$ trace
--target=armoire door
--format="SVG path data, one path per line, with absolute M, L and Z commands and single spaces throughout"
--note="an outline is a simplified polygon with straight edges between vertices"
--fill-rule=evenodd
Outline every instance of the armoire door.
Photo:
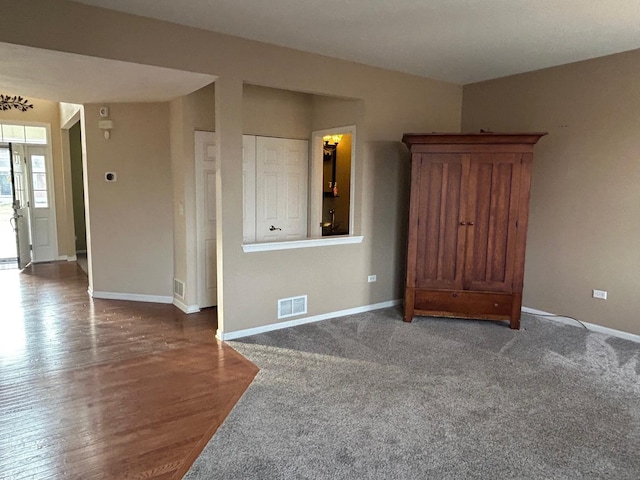
M 479 291 L 512 292 L 514 268 L 521 160 L 522 155 L 518 153 L 484 153 L 471 156 L 467 194 L 466 233 L 466 255 L 464 279 L 464 289 Z
M 460 219 L 465 217 L 465 204 L 461 201 L 468 172 L 468 155 L 458 154 L 423 154 L 421 160 L 418 210 L 420 214 L 418 222 L 416 262 L 416 287 L 424 289 L 461 289 L 463 285 L 465 231 L 460 228 Z

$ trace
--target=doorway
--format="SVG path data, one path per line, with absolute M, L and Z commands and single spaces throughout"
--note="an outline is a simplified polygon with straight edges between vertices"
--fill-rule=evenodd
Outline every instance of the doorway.
M 351 181 L 352 149 L 352 139 L 350 133 L 340 133 L 323 136 L 323 174 L 322 231 L 322 236 L 346 235 L 350 233 Z
M 32 262 L 46 262 L 56 260 L 58 252 L 51 147 L 48 141 L 50 137 L 49 127 L 44 125 L 28 125 L 0 124 L 0 178 L 0 262 L 5 266 L 16 267 L 23 268 Z
M 71 172 L 71 188 L 74 224 L 75 236 L 75 251 L 77 262 L 81 269 L 88 275 L 87 246 L 85 208 L 85 201 L 83 175 L 82 144 L 82 133 L 80 120 L 79 120 L 69 128 L 69 153 Z
M 354 125 L 312 132 L 312 141 L 311 150 L 312 156 L 310 182 L 312 193 L 310 197 L 310 215 L 309 230 L 312 237 L 344 236 L 354 234 L 354 199 L 356 128 Z
M 11 154 L 9 146 L 6 146 L 0 146 L 0 269 L 17 268 L 17 246 L 16 237 L 12 223 L 13 213 L 13 188 L 11 178 Z

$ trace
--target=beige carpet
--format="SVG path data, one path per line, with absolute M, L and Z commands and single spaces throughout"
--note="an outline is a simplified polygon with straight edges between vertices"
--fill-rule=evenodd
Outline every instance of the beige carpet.
M 521 332 L 510 330 L 505 323 L 418 318 L 411 324 L 402 323 L 399 310 L 387 309 L 253 336 L 230 344 L 262 370 L 184 478 L 189 479 L 445 479 L 639 479 L 640 470 L 640 344 L 525 315 Z

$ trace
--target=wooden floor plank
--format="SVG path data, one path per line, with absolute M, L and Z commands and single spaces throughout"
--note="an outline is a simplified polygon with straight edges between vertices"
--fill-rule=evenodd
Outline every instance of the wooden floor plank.
M 215 309 L 187 316 L 173 306 L 124 301 L 94 300 L 87 296 L 87 276 L 74 262 L 57 262 L 32 266 L 22 271 L 0 270 L 0 289 L 3 293 L 0 314 L 0 478 L 28 478 L 40 480 L 51 478 L 116 479 L 134 478 L 160 480 L 181 478 L 258 372 L 257 368 L 228 346 L 215 340 L 216 318 Z

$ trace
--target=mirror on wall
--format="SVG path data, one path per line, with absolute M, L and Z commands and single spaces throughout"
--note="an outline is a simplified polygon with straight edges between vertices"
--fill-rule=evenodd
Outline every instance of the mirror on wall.
M 323 136 L 323 191 L 322 214 L 322 236 L 345 235 L 349 234 L 349 229 L 352 147 L 352 135 L 348 133 L 337 133 Z

